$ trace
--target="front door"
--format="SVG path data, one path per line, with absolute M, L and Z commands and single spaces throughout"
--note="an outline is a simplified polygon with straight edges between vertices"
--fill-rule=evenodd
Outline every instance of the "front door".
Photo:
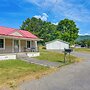
M 15 53 L 19 52 L 19 40 L 14 40 L 14 51 Z

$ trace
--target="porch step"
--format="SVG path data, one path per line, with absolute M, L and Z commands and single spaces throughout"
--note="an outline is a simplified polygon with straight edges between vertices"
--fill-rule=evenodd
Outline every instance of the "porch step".
M 17 59 L 20 59 L 28 57 L 27 54 L 28 53 L 17 53 L 16 56 Z

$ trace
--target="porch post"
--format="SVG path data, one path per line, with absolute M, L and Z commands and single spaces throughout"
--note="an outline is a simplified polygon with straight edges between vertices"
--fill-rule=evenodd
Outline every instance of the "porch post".
M 19 40 L 19 52 L 21 52 L 21 40 Z
M 36 51 L 38 51 L 37 42 L 36 40 L 35 42 L 35 47 Z
M 12 51 L 14 54 L 14 39 L 12 39 Z

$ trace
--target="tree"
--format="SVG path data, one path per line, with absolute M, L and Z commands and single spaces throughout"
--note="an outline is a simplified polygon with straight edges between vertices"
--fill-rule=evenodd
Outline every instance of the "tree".
M 62 20 L 58 23 L 57 30 L 58 31 L 61 33 L 59 34 L 61 39 L 70 43 L 70 44 L 74 44 L 76 39 L 77 39 L 79 30 L 76 25 L 74 21 L 73 20 L 65 19 L 63 20 Z
M 20 27 L 20 29 L 26 30 L 31 32 L 36 35 L 40 38 L 42 38 L 44 43 L 48 41 L 54 40 L 55 39 L 59 36 L 57 32 L 56 31 L 56 25 L 55 25 L 50 22 L 43 21 L 40 19 L 38 19 L 34 17 L 30 18 L 32 19 L 28 18 L 24 21 Z
M 85 47 L 90 48 L 90 39 L 86 39 L 78 41 L 75 43 L 82 46 L 80 47 Z
M 90 48 L 90 40 L 87 40 L 87 48 Z
M 81 47 L 86 47 L 87 45 L 87 40 L 82 40 L 80 41 Z

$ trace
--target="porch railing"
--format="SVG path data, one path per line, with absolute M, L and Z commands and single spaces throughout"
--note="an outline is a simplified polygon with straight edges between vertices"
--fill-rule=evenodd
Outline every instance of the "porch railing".
M 39 47 L 35 48 L 26 48 L 25 46 L 24 51 L 27 52 L 39 52 Z
M 0 54 L 8 53 L 18 53 L 19 51 L 18 49 L 17 52 L 15 52 L 15 48 L 9 47 L 11 46 L 6 46 L 5 49 L 0 49 Z M 39 48 L 38 47 L 36 48 L 28 48 L 22 47 L 20 52 L 39 52 Z

